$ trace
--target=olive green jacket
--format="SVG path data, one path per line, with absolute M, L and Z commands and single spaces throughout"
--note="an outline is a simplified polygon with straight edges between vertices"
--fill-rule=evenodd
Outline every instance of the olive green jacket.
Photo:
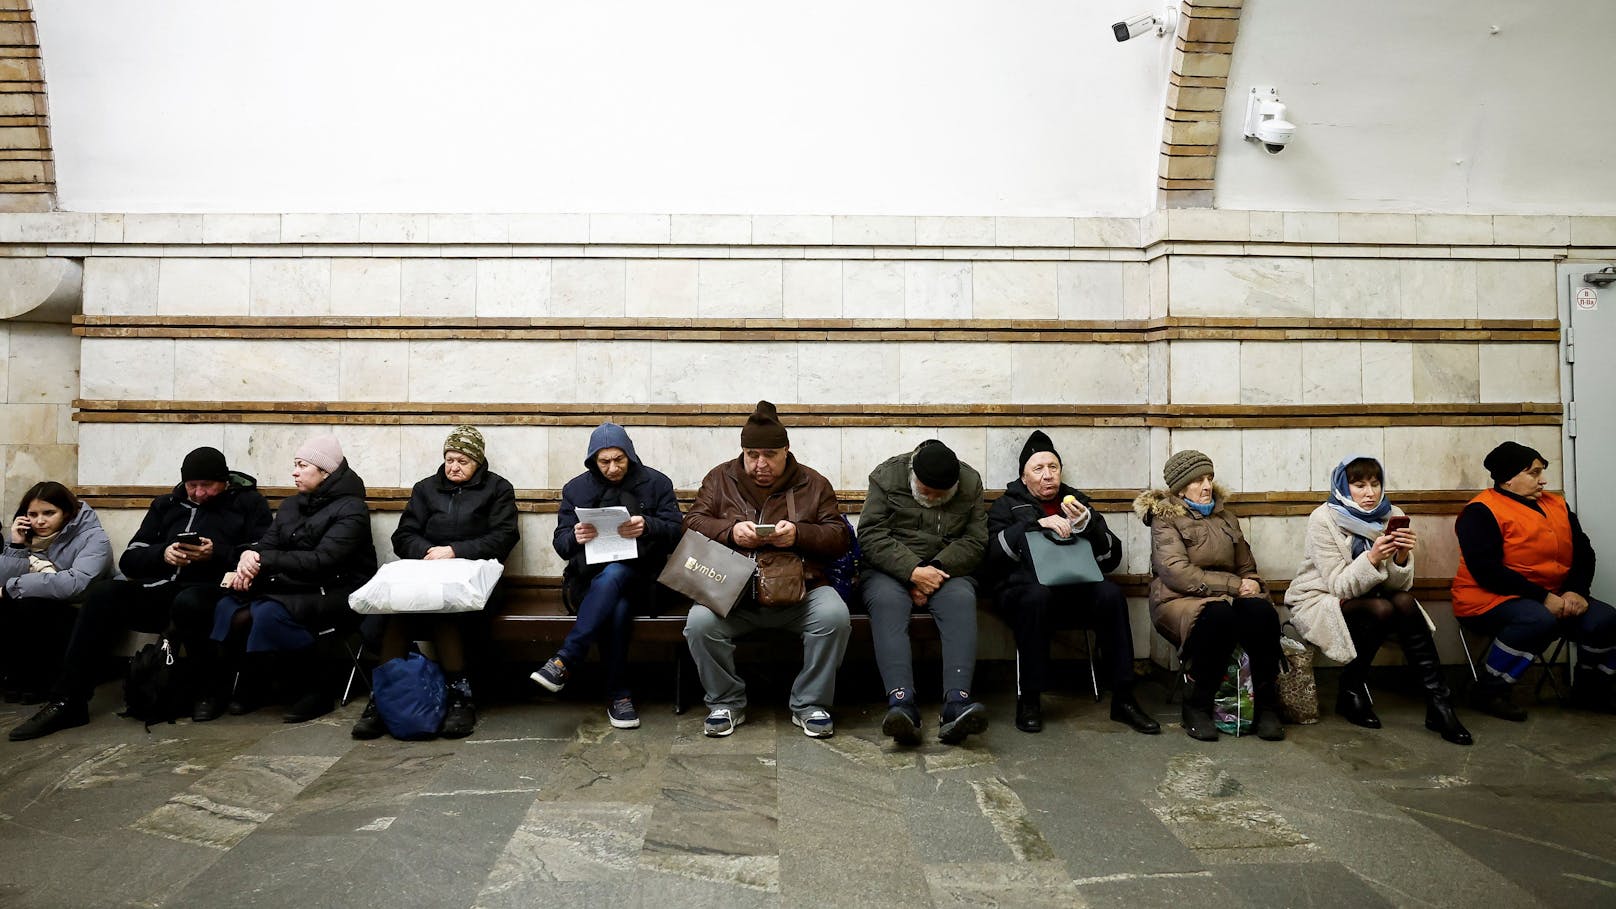
M 915 568 L 933 562 L 952 577 L 969 577 L 984 556 L 988 535 L 982 481 L 977 471 L 962 462 L 955 496 L 942 505 L 927 508 L 914 498 L 911 483 L 910 452 L 887 459 L 869 474 L 869 491 L 860 514 L 857 532 L 864 571 L 879 570 L 906 584 Z

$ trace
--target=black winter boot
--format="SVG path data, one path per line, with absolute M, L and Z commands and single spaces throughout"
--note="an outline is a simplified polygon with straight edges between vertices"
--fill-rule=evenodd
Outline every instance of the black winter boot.
M 1424 626 L 1423 616 L 1415 616 L 1421 626 L 1406 631 L 1400 636 L 1406 661 L 1418 672 L 1427 703 L 1426 728 L 1440 734 L 1445 741 L 1466 746 L 1473 744 L 1473 737 L 1458 718 L 1452 704 L 1451 692 L 1445 681 L 1434 641 Z
M 351 731 L 351 737 L 357 740 L 373 740 L 379 738 L 387 732 L 386 726 L 380 714 L 373 696 L 367 703 L 360 717 L 356 722 Z
M 1216 690 L 1216 681 L 1209 685 L 1193 679 L 1187 679 L 1184 687 L 1182 707 L 1182 720 L 1185 731 L 1191 738 L 1201 741 L 1214 742 L 1218 740 L 1219 732 L 1215 724 L 1212 713 Z
M 463 674 L 449 681 L 446 686 L 447 707 L 444 720 L 439 734 L 445 738 L 463 738 L 470 735 L 474 730 L 477 716 L 469 682 Z
M 226 658 L 223 645 L 210 640 L 195 646 L 187 646 L 187 652 L 196 668 L 196 680 L 198 696 L 194 702 L 192 718 L 194 722 L 210 722 L 225 714 L 230 703 L 235 674 Z
M 307 722 L 331 712 L 336 705 L 320 669 L 314 646 L 291 652 L 284 655 L 283 670 L 294 686 L 293 690 L 300 692 L 283 716 L 283 722 L 290 724 Z
M 1255 721 L 1256 734 L 1261 739 L 1267 741 L 1281 741 L 1285 739 L 1285 732 L 1280 707 L 1280 700 L 1276 683 L 1272 681 L 1256 686 L 1254 691 Z
M 1489 715 L 1512 722 L 1524 722 L 1527 718 L 1527 711 L 1511 702 L 1513 683 L 1494 681 L 1490 676 L 1477 682 L 1472 688 L 1470 694 L 1470 701 L 1473 708 Z
M 1579 664 L 1576 670 L 1571 690 L 1571 700 L 1574 705 L 1582 709 L 1608 713 L 1616 713 L 1616 688 L 1611 677 L 1599 671 L 1596 667 L 1585 664 Z

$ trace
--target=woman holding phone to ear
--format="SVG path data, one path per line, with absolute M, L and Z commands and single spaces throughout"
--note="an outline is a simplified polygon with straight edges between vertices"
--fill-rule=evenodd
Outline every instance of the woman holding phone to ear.
M 1434 626 L 1410 591 L 1414 580 L 1414 553 L 1419 541 L 1407 518 L 1384 494 L 1385 471 L 1375 458 L 1353 455 L 1333 468 L 1329 498 L 1309 516 L 1302 563 L 1285 596 L 1294 623 L 1306 638 L 1330 658 L 1344 663 L 1335 710 L 1351 723 L 1371 729 L 1382 726 L 1367 688 L 1367 674 L 1382 641 L 1396 633 L 1408 663 L 1419 671 L 1427 703 L 1426 727 L 1454 744 L 1469 745 L 1473 740 L 1454 712 L 1432 635 Z
M 5 674 L 6 700 L 31 704 L 41 702 L 53 682 L 77 614 L 76 605 L 92 582 L 111 573 L 111 544 L 93 508 L 81 502 L 69 488 L 55 481 L 37 483 L 25 492 L 0 545 L 0 658 Z M 85 707 L 81 704 L 58 728 L 87 723 Z

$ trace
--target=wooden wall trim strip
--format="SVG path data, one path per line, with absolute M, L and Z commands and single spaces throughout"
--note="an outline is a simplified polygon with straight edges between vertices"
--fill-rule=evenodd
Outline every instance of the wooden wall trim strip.
M 1560 403 L 1289 405 L 1015 405 L 993 404 L 921 405 L 780 405 L 780 412 L 793 427 L 887 427 L 899 424 L 944 427 L 1023 427 L 1029 425 L 1188 428 L 1302 428 L 1414 426 L 1560 425 L 1563 407 Z M 167 423 L 376 425 L 437 425 L 464 421 L 489 425 L 593 426 L 607 420 L 631 425 L 721 427 L 734 426 L 752 410 L 752 404 L 563 404 L 541 403 L 481 404 L 414 402 L 310 402 L 103 400 L 78 399 L 73 420 L 83 423 Z
M 1230 495 L 1229 504 L 1242 517 L 1306 516 L 1324 501 L 1326 492 L 1300 490 Z M 97 509 L 145 509 L 153 498 L 173 491 L 169 486 L 82 486 L 75 489 L 78 495 Z M 1475 494 L 1475 490 L 1399 490 L 1394 493 L 1397 504 L 1407 513 L 1417 515 L 1456 515 Z M 527 513 L 552 514 L 557 511 L 561 496 L 560 489 L 516 489 L 518 509 Z M 1138 489 L 1084 489 L 1097 509 L 1106 513 L 1129 513 Z M 374 487 L 367 489 L 367 500 L 374 511 L 399 511 L 404 508 L 410 494 L 409 488 Z M 867 494 L 863 489 L 837 490 L 837 496 L 843 511 L 857 514 Z M 260 487 L 263 494 L 276 506 L 293 492 L 292 487 Z M 697 493 L 693 488 L 675 491 L 682 508 L 688 509 Z M 1002 495 L 1002 490 L 991 489 L 985 492 L 985 500 L 992 502 Z
M 1561 333 L 1557 320 L 1189 318 L 1161 318 L 1145 320 L 1012 320 L 710 319 L 650 318 L 604 324 L 599 320 L 559 319 L 368 317 L 191 317 L 77 316 L 74 332 L 82 337 L 107 338 L 284 340 L 289 339 L 387 340 L 542 340 L 779 341 L 937 341 L 1063 343 L 1086 342 L 1139 343 L 1179 340 L 1328 341 L 1348 340 L 1506 343 L 1511 342 L 1557 343 Z

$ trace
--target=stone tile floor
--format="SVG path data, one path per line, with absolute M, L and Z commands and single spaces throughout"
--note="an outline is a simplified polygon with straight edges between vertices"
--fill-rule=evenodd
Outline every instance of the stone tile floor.
M 103 685 L 89 726 L 20 745 L 0 742 L 0 907 L 165 906 L 999 906 L 1616 906 L 1616 720 L 1542 705 L 1523 726 L 1467 715 L 1479 744 L 1465 750 L 1423 730 L 1420 704 L 1388 692 L 1378 694 L 1387 729 L 1367 732 L 1330 717 L 1276 745 L 1251 739 L 1193 743 L 1173 724 L 1159 737 L 1143 737 L 1107 720 L 1104 707 L 1082 696 L 1047 697 L 1048 730 L 1034 737 L 1014 730 L 1008 696 L 992 698 L 995 726 L 967 746 L 897 750 L 878 734 L 883 707 L 867 700 L 838 708 L 836 738 L 811 741 L 789 724 L 784 708 L 758 704 L 731 739 L 703 739 L 700 709 L 675 718 L 665 704 L 645 703 L 641 730 L 614 731 L 594 702 L 545 700 L 486 708 L 475 737 L 457 742 L 355 742 L 347 734 L 360 702 L 316 723 L 285 727 L 274 713 L 151 728 L 113 717 L 117 685 Z M 1165 721 L 1176 717 L 1157 686 L 1144 686 L 1141 699 Z M 5 704 L 0 726 L 21 721 L 23 709 Z

